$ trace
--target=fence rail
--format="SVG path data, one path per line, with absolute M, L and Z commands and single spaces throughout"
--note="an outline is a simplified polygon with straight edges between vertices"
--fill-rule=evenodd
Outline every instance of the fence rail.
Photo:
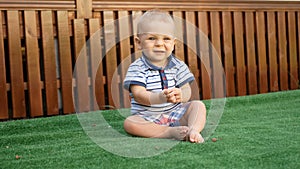
M 177 43 L 175 49 L 175 55 L 184 60 L 195 75 L 197 83 L 193 84 L 199 90 L 194 93 L 194 98 L 208 99 L 216 97 L 222 97 L 222 91 L 226 90 L 226 96 L 235 96 L 299 89 L 300 55 L 300 1 L 244 1 L 240 0 L 224 1 L 206 1 L 202 0 L 186 1 L 132 1 L 69 0 L 45 0 L 37 1 L 15 0 L 8 1 L 0 0 L 0 94 L 0 120 L 46 116 L 74 113 L 73 94 L 73 88 L 76 96 L 75 101 L 79 107 L 80 112 L 103 108 L 108 105 L 118 108 L 123 107 L 129 107 L 128 93 L 122 90 L 122 81 L 126 71 L 126 65 L 120 64 L 131 62 L 138 57 L 139 52 L 134 43 L 136 17 L 146 10 L 156 8 L 168 11 L 172 15 L 186 21 L 178 24 L 178 36 L 186 42 Z M 203 50 L 206 44 L 200 38 L 198 32 L 189 31 L 190 24 L 194 26 L 209 39 L 220 59 L 226 75 L 224 90 L 215 77 L 220 76 L 215 69 L 216 61 L 212 56 L 212 50 Z M 75 67 L 76 59 L 84 58 L 79 66 Z M 93 39 L 90 43 L 86 43 L 88 39 Z M 192 45 L 196 50 L 190 50 Z M 117 24 L 110 24 L 113 20 Z M 79 81 L 76 77 L 82 77 Z

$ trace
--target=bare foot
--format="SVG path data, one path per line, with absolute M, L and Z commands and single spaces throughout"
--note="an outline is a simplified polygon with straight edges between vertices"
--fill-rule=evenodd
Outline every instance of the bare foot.
M 169 127 L 167 133 L 168 131 L 168 134 L 171 139 L 180 140 L 185 140 L 183 139 L 187 136 L 189 129 L 187 126 L 180 126 L 176 127 Z
M 191 129 L 188 134 L 188 138 L 190 142 L 195 143 L 203 143 L 204 141 L 204 140 L 200 133 L 194 129 Z

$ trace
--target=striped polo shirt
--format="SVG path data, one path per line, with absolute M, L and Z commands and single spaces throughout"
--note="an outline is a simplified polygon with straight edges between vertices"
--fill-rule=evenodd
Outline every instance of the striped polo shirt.
M 130 86 L 131 85 L 139 85 L 145 87 L 147 91 L 156 92 L 160 92 L 166 88 L 176 88 L 174 87 L 180 88 L 185 84 L 193 81 L 194 77 L 185 63 L 171 54 L 168 58 L 168 62 L 167 66 L 163 69 L 154 65 L 149 61 L 145 55 L 143 55 L 132 63 L 129 67 L 126 76 L 124 80 L 124 88 L 130 91 Z M 181 103 L 175 103 L 177 104 L 170 103 L 156 104 L 149 106 L 143 105 L 136 102 L 132 96 L 132 93 L 130 92 L 131 100 L 131 113 L 134 115 L 138 114 L 147 116 L 152 115 L 156 116 L 161 114 L 170 112 L 181 106 Z

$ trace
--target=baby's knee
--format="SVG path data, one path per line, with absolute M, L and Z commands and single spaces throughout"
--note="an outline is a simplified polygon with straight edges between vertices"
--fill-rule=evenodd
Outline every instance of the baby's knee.
M 134 133 L 134 132 L 138 126 L 137 121 L 138 121 L 140 117 L 132 116 L 130 116 L 126 118 L 123 125 L 126 132 L 130 133 Z
M 123 126 L 124 126 L 125 131 L 130 133 L 130 131 L 132 131 L 134 127 L 133 125 L 134 125 L 132 121 L 131 116 L 129 117 L 127 117 L 124 122 Z
M 191 106 L 195 109 L 197 109 L 197 112 L 203 114 L 205 117 L 206 115 L 206 109 L 205 105 L 202 101 L 198 100 L 195 100 L 191 102 Z
M 206 109 L 206 107 L 204 103 L 202 101 L 198 100 L 195 100 L 191 102 L 191 104 L 201 108 Z

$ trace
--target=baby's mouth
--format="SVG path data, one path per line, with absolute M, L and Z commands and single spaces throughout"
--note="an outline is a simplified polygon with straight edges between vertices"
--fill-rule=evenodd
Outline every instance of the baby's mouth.
M 166 52 L 162 50 L 155 50 L 152 52 L 159 54 L 164 54 Z

